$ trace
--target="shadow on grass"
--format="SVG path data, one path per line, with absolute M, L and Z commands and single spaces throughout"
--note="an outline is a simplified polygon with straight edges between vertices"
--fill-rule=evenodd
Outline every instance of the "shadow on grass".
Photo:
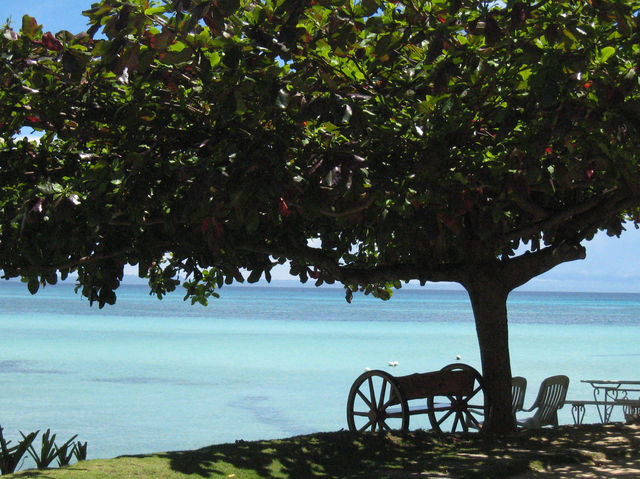
M 322 477 L 328 479 L 370 478 L 383 479 L 438 477 L 473 479 L 478 478 L 509 478 L 525 472 L 560 470 L 569 472 L 557 477 L 573 477 L 571 471 L 589 471 L 601 464 L 630 470 L 615 474 L 619 478 L 637 477 L 640 469 L 640 425 L 611 424 L 570 426 L 534 431 L 521 431 L 509 437 L 487 437 L 476 434 L 438 434 L 428 431 L 415 431 L 405 434 L 352 433 L 344 431 L 294 437 L 280 440 L 245 442 L 217 445 L 195 450 L 119 457 L 111 460 L 88 461 L 64 470 L 36 471 L 25 471 L 17 477 L 50 478 L 94 477 L 98 473 L 122 478 L 142 475 L 169 477 L 183 473 L 193 478 L 227 477 L 261 479 Z
M 203 477 L 226 476 L 240 470 L 258 477 L 269 478 L 291 477 L 296 478 L 388 478 L 437 476 L 467 478 L 508 477 L 534 469 L 542 470 L 564 464 L 592 464 L 600 457 L 625 457 L 629 455 L 629 443 L 607 444 L 607 440 L 615 431 L 608 426 L 583 426 L 579 428 L 570 427 L 519 433 L 510 437 L 490 438 L 475 434 L 447 434 L 437 435 L 428 431 L 414 431 L 404 435 L 398 434 L 353 433 L 349 432 L 323 433 L 280 440 L 247 442 L 214 446 L 193 451 L 165 453 L 161 456 L 169 458 L 171 470 Z
M 42 470 L 35 470 L 37 469 L 21 471 L 17 472 L 17 475 L 21 478 L 54 479 L 58 479 L 57 471 L 59 471 L 58 468 L 52 467 L 53 468 Z M 73 475 L 77 475 L 78 477 L 87 476 L 92 473 L 87 469 L 76 466 L 72 469 L 65 468 L 66 471 L 70 471 Z

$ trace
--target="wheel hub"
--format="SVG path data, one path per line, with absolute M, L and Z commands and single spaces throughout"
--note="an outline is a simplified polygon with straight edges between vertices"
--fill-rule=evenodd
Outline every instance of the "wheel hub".
M 383 410 L 371 409 L 368 414 L 368 418 L 373 422 L 378 422 L 379 420 L 383 420 L 387 417 Z
M 455 412 L 459 412 L 466 411 L 467 409 L 467 404 L 465 400 L 463 399 L 454 399 L 451 403 L 451 409 Z

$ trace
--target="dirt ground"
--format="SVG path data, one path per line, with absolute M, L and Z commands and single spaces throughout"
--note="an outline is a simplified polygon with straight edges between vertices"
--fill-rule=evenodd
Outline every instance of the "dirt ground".
M 640 457 L 638 457 L 638 450 L 640 443 L 640 424 L 626 424 L 622 432 L 619 428 L 612 428 L 607 436 L 584 446 L 590 450 L 597 450 L 592 464 L 560 464 L 542 468 L 514 476 L 514 479 L 528 479 L 537 478 L 544 479 L 567 478 L 589 479 L 600 478 L 640 479 Z M 580 446 L 581 439 L 578 435 L 574 438 L 576 446 Z
M 526 479 L 539 478 L 543 479 L 570 478 L 588 479 L 603 478 L 637 479 L 640 478 L 640 461 L 636 460 L 628 461 L 603 461 L 596 465 L 591 466 L 583 465 L 571 465 L 554 467 L 553 469 L 542 471 L 532 471 L 512 477 L 515 479 Z

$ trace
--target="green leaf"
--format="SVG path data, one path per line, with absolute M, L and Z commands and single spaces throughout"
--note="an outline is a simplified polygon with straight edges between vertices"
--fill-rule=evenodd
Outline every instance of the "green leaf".
M 28 288 L 29 292 L 33 295 L 36 294 L 39 289 L 40 284 L 37 278 L 29 278 L 28 283 Z
M 614 47 L 609 46 L 600 50 L 599 60 L 604 63 L 605 62 L 613 55 L 616 51 Z
M 169 51 L 165 53 L 161 54 L 160 58 L 162 62 L 168 65 L 175 65 L 190 62 L 192 58 L 193 52 L 191 48 L 187 47 L 177 51 Z
M 210 66 L 214 69 L 220 62 L 221 58 L 219 53 L 214 51 L 209 54 L 208 53 L 208 58 Z
M 575 43 L 578 41 L 574 35 L 570 31 L 565 28 L 563 31 L 564 35 L 568 38 L 573 42 Z
M 258 215 L 254 213 L 247 215 L 245 226 L 247 233 L 253 233 L 257 231 L 260 224 L 260 219 Z
M 526 69 L 520 71 L 519 74 L 521 76 L 522 80 L 527 81 L 531 75 L 532 74 L 532 70 L 530 68 L 526 68 Z
M 365 17 L 369 17 L 377 11 L 379 7 L 377 0 L 362 0 L 359 4 L 361 10 L 358 13 Z
M 262 272 L 259 268 L 255 270 L 251 271 L 250 275 L 248 276 L 247 281 L 249 283 L 255 283 L 259 281 L 261 276 Z
M 391 34 L 387 34 L 379 37 L 377 42 L 375 46 L 375 54 L 378 59 L 388 56 L 389 52 L 391 48 L 393 38 Z
M 68 52 L 64 52 L 62 58 L 62 62 L 64 71 L 70 75 L 74 79 L 80 78 L 83 71 L 83 67 L 81 63 L 76 56 Z
M 162 6 L 152 7 L 145 10 L 145 15 L 151 16 L 156 14 L 158 13 L 162 13 L 166 12 L 169 7 L 167 6 L 169 5 L 166 5 Z

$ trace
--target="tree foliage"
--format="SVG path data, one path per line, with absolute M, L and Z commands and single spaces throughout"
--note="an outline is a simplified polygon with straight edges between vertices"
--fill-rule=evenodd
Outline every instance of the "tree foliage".
M 137 264 L 159 296 L 176 285 L 178 270 L 188 274 L 188 294 L 202 299 L 214 288 L 241 278 L 240 267 L 249 271 L 249 282 L 268 275 L 274 263 L 291 259 L 291 272 L 302 280 L 339 281 L 387 297 L 389 284 L 401 279 L 462 280 L 459 266 L 512 257 L 520 242 L 530 242 L 531 252 L 591 238 L 599 228 L 618 236 L 624 216 L 638 201 L 638 2 L 507 2 L 504 6 L 481 2 L 357 2 L 121 1 L 107 0 L 85 12 L 90 22 L 88 33 L 44 33 L 34 18 L 24 16 L 20 33 L 5 28 L 2 37 L 2 192 L 1 261 L 5 275 L 28 277 L 30 290 L 76 269 L 85 295 L 101 303 L 113 303 L 124 263 Z M 45 133 L 39 144 L 14 138 L 26 126 Z
M 31 292 L 76 270 L 82 294 L 101 305 L 114 302 L 125 264 L 137 265 L 158 297 L 175 288 L 185 274 L 186 296 L 203 303 L 223 285 L 236 281 L 268 279 L 273 265 L 287 261 L 299 280 L 345 284 L 348 301 L 357 289 L 386 299 L 402 280 L 457 281 L 469 289 L 488 275 L 505 293 L 561 262 L 584 257 L 583 242 L 600 230 L 619 236 L 626 220 L 640 220 L 639 127 L 640 2 L 616 0 L 567 1 L 275 0 L 102 0 L 85 13 L 89 21 L 87 33 L 45 32 L 35 19 L 25 15 L 19 31 L 6 27 L 0 36 L 0 265 L 6 277 L 24 276 Z M 17 136 L 26 126 L 44 134 L 37 143 Z M 529 252 L 517 256 L 516 249 L 525 243 Z

